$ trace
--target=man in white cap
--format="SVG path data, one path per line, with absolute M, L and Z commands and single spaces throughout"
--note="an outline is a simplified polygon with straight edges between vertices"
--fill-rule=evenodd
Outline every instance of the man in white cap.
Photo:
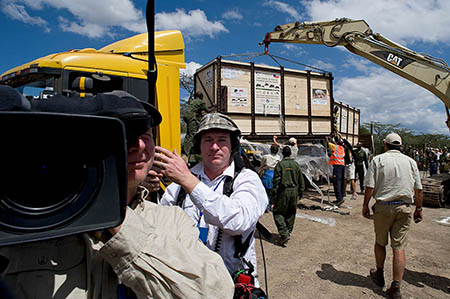
M 423 195 L 420 175 L 415 161 L 400 152 L 402 141 L 400 136 L 395 133 L 389 133 L 384 141 L 385 153 L 375 156 L 371 162 L 364 182 L 365 192 L 362 214 L 365 218 L 370 218 L 369 202 L 372 197 L 377 201 L 373 207 L 374 215 L 373 215 L 376 240 L 374 248 L 377 269 L 370 269 L 370 275 L 375 284 L 384 288 L 384 264 L 386 256 L 386 247 L 389 235 L 393 252 L 393 280 L 390 288 L 386 291 L 389 298 L 401 298 L 400 289 L 400 283 L 403 277 L 406 261 L 404 248 L 407 244 L 407 236 L 411 221 L 411 205 L 415 202 L 416 207 L 413 216 L 415 222 L 419 223 L 423 219 L 422 208 L 422 199 Z

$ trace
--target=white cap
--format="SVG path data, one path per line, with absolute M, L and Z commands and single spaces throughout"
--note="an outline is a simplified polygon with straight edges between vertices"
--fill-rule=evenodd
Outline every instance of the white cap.
M 296 144 L 297 140 L 293 137 L 292 137 L 290 138 L 289 139 L 289 143 L 294 144 Z
M 384 141 L 388 144 L 393 145 L 399 146 L 402 145 L 402 140 L 400 136 L 396 133 L 391 133 L 387 135 Z

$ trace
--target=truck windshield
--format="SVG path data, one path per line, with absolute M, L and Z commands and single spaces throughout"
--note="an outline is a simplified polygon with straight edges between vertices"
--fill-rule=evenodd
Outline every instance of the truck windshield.
M 21 78 L 20 83 L 21 85 L 15 87 L 19 92 L 29 99 L 47 99 L 48 95 L 53 95 L 55 87 L 55 77 L 50 76 L 46 76 L 45 78 L 30 77 L 29 80 L 23 80 L 26 78 Z

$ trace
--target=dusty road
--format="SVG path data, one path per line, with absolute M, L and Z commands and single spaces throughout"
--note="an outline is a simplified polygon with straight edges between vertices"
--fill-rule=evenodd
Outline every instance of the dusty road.
M 287 247 L 283 248 L 262 238 L 267 272 L 269 298 L 312 298 L 316 299 L 347 298 L 385 298 L 384 291 L 377 287 L 368 276 L 369 269 L 375 267 L 375 260 L 373 252 L 374 239 L 373 222 L 361 216 L 361 208 L 364 195 L 359 195 L 357 200 L 352 200 L 348 194 L 347 199 L 339 210 L 350 215 L 344 215 L 329 211 L 296 209 L 302 218 L 296 218 L 295 228 Z M 433 221 L 442 219 L 439 217 L 450 217 L 450 209 L 439 209 L 424 207 L 424 220 L 418 224 L 413 223 L 409 235 L 409 244 L 406 249 L 407 266 L 401 288 L 403 298 L 450 298 L 450 227 Z M 308 207 L 315 206 L 323 207 L 327 205 L 327 195 L 324 196 L 324 203 L 320 204 L 320 194 L 309 189 L 300 203 Z M 257 237 L 258 272 L 261 286 L 266 289 L 260 239 Z M 392 251 L 388 246 L 385 268 L 386 285 L 390 285 L 392 278 Z M 266 213 L 259 221 L 277 237 L 277 232 L 271 213 Z M 335 227 L 307 219 L 302 219 L 310 216 L 335 219 Z M 334 200 L 331 192 L 330 199 Z

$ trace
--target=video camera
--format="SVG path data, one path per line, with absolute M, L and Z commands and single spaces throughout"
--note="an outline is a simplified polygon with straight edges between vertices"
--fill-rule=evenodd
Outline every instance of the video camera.
M 127 188 L 127 150 L 125 128 L 123 121 L 112 117 L 49 112 L 23 111 L 1 111 L 0 116 L 0 139 L 2 143 L 0 150 L 0 246 L 43 240 L 118 226 L 124 220 L 126 208 Z

